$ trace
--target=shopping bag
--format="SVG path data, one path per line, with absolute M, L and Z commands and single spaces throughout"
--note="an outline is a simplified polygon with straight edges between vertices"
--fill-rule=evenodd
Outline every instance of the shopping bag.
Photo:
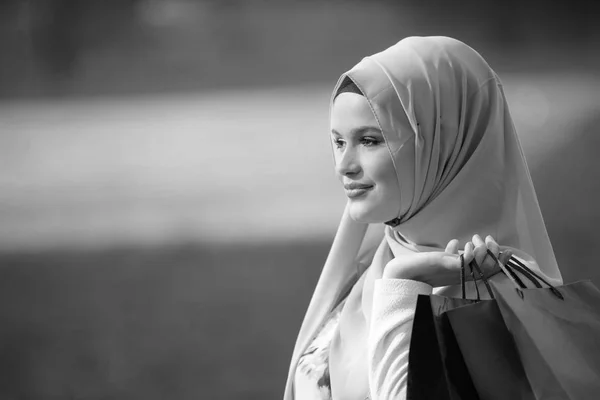
M 491 300 L 484 300 L 450 310 L 445 313 L 448 319 L 475 388 L 481 400 L 536 400 L 516 349 L 514 341 L 505 324 L 495 299 Z M 509 280 L 504 274 L 496 274 L 487 281 Z M 492 257 L 497 261 L 491 252 Z
M 580 281 L 562 286 L 554 287 L 519 261 L 513 258 L 504 265 L 500 264 L 509 279 L 490 281 L 503 319 L 514 341 L 525 372 L 537 399 L 593 399 L 600 398 L 600 291 L 588 280 Z M 513 269 L 534 282 L 535 288 L 522 288 L 514 279 Z
M 407 383 L 407 400 L 423 400 L 427 399 L 446 400 L 475 400 L 479 399 L 446 314 L 447 311 L 475 304 L 480 301 L 479 291 L 476 299 L 466 299 L 464 287 L 464 259 L 461 255 L 462 265 L 461 269 L 462 273 L 463 298 L 455 298 L 433 295 L 418 295 L 409 351 L 409 357 Z
M 418 295 L 409 351 L 409 358 L 407 384 L 407 400 L 423 400 L 427 399 L 446 400 L 457 400 L 478 399 L 477 393 L 474 387 L 446 315 L 446 311 L 476 302 L 473 300 L 466 300 L 433 295 Z

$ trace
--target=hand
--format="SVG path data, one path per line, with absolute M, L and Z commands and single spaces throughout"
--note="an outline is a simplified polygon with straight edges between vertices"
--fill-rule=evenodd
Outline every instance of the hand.
M 483 271 L 490 271 L 485 273 L 485 277 L 490 277 L 496 273 L 501 272 L 501 268 L 496 263 L 494 259 L 487 253 L 488 248 L 503 265 L 509 260 L 512 255 L 511 251 L 506 251 L 500 254 L 499 249 L 499 245 L 497 244 L 492 236 L 488 235 L 484 242 L 478 234 L 475 234 L 472 239 L 472 243 L 475 247 L 474 249 L 475 259 L 477 263 Z
M 432 252 L 416 253 L 396 258 L 389 262 L 384 269 L 383 278 L 408 279 L 420 281 L 435 287 L 455 285 L 460 284 L 461 266 L 458 240 L 454 239 L 448 243 L 444 252 Z M 473 236 L 473 241 L 466 244 L 463 253 L 465 264 L 465 280 L 472 280 L 469 264 L 474 258 L 487 278 L 501 270 L 487 253 L 488 248 L 503 263 L 507 262 L 511 255 L 509 250 L 499 255 L 499 246 L 491 236 L 486 237 L 485 243 L 478 234 Z M 478 278 L 477 271 L 473 274 Z

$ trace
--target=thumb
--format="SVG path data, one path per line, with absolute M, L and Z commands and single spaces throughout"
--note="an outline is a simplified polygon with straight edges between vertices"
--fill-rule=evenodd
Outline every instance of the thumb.
M 447 245 L 445 251 L 447 253 L 454 254 L 458 254 L 459 246 L 459 241 L 456 239 L 452 239 Z

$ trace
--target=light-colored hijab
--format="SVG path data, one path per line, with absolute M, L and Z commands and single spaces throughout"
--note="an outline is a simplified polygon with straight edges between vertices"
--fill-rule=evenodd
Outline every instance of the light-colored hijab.
M 507 104 L 500 79 L 479 54 L 464 43 L 448 37 L 408 37 L 382 52 L 365 58 L 338 80 L 332 100 L 345 77 L 351 78 L 367 99 L 383 133 L 396 169 L 401 195 L 399 202 L 399 225 L 393 228 L 382 224 L 364 224 L 352 220 L 346 208 L 299 333 L 291 362 L 284 399 L 293 400 L 293 380 L 298 359 L 322 321 L 348 289 L 352 288 L 340 319 L 340 324 L 330 348 L 330 370 L 333 399 L 364 399 L 368 389 L 365 352 L 374 279 L 381 278 L 386 262 L 409 252 L 443 250 L 451 239 L 457 238 L 463 247 L 476 232 L 482 236 L 492 235 L 504 250 L 510 249 L 531 267 L 546 276 L 551 283 L 560 284 L 562 280 L 540 210 L 532 182 Z M 458 295 L 457 287 L 448 287 L 441 294 Z

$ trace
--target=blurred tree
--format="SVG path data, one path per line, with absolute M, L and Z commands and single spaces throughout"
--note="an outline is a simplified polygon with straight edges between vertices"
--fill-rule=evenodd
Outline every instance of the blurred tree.
M 75 66 L 78 54 L 82 46 L 80 28 L 84 8 L 82 2 L 77 0 L 56 0 L 52 1 L 37 2 L 35 7 L 28 6 L 28 11 L 33 12 L 32 37 L 32 44 L 34 52 L 39 61 L 44 67 L 45 71 L 54 75 L 63 77 L 71 74 Z
M 7 55 L 0 60 L 0 96 L 52 93 L 58 90 L 77 93 L 82 90 L 116 92 L 130 90 L 179 90 L 183 88 L 202 88 L 225 83 L 237 84 L 241 81 L 251 84 L 277 83 L 290 77 L 319 80 L 369 49 L 376 49 L 404 36 L 437 34 L 454 36 L 488 52 L 498 52 L 500 61 L 517 62 L 516 58 L 535 52 L 571 51 L 585 53 L 600 41 L 600 25 L 596 22 L 600 12 L 600 3 L 575 0 L 568 2 L 545 2 L 541 0 L 506 0 L 500 3 L 490 0 L 464 0 L 459 3 L 440 0 L 315 0 L 311 1 L 279 0 L 6 0 L 0 3 L 0 53 Z M 170 21 L 166 24 L 148 24 L 148 9 L 152 12 L 153 21 Z M 261 72 L 255 70 L 257 65 L 265 65 L 275 70 Z M 577 57 L 565 57 L 564 62 L 578 63 Z M 120 79 L 98 81 L 100 76 L 112 76 Z M 242 72 L 248 76 L 231 81 Z M 331 50 L 335 48 L 335 59 L 330 60 Z M 320 63 L 310 62 L 306 58 L 320 59 Z M 76 82 L 82 76 L 92 81 Z M 124 73 L 130 73 L 136 80 L 128 79 Z M 296 49 L 285 48 L 292 42 Z M 247 63 L 255 63 L 254 70 Z

